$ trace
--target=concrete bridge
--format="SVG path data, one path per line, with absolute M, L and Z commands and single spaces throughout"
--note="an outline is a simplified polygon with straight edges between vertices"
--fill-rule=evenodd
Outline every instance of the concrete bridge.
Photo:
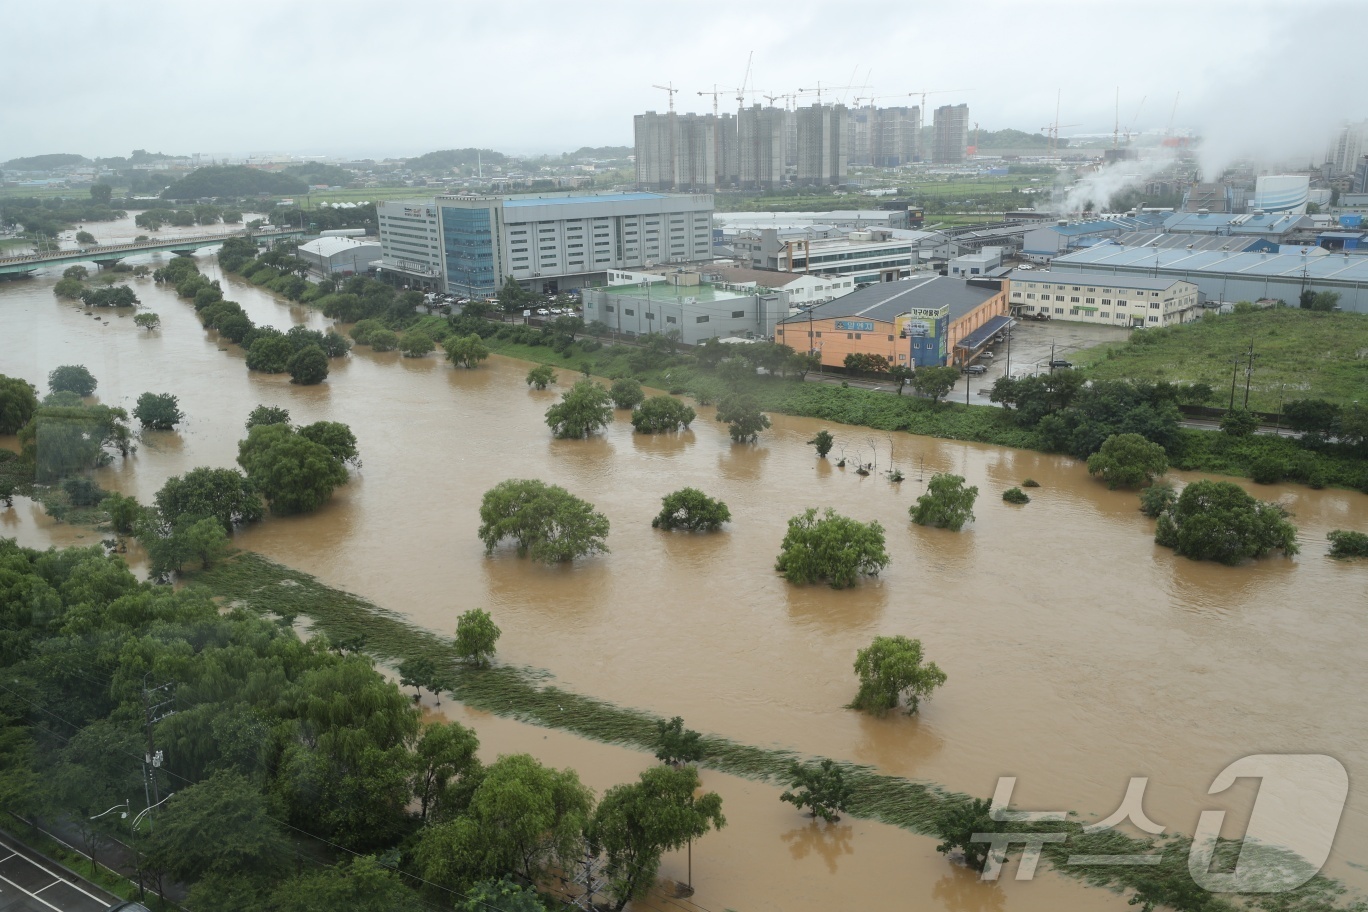
M 237 237 L 249 237 L 259 242 L 304 237 L 307 233 L 299 229 L 275 229 L 261 230 L 244 229 L 231 232 L 166 238 L 154 238 L 147 241 L 103 246 L 92 246 L 76 250 L 55 251 L 41 254 L 25 254 L 0 257 L 0 276 L 28 275 L 40 268 L 51 265 L 92 262 L 98 266 L 111 266 L 131 255 L 163 251 L 170 251 L 178 255 L 189 256 L 202 248 L 221 244 L 227 239 Z

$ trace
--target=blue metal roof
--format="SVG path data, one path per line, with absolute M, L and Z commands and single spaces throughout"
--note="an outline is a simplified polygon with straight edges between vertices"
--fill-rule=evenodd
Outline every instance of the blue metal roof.
M 1185 273 L 1230 274 L 1236 276 L 1305 277 L 1314 281 L 1368 283 L 1368 256 L 1348 256 L 1340 254 L 1232 252 L 1106 245 L 1082 249 L 1054 259 L 1053 266 L 1062 270 L 1076 264 L 1091 264 L 1133 269 L 1138 268 Z M 1292 247 L 1297 251 L 1316 251 L 1314 247 Z
M 504 208 L 534 206 L 578 204 L 600 202 L 606 203 L 636 201 L 657 200 L 669 198 L 664 194 L 645 192 L 630 192 L 610 194 L 591 194 L 563 197 L 544 197 L 509 199 L 504 201 Z
M 1059 226 L 1050 226 L 1058 233 L 1069 236 L 1086 235 L 1109 230 L 1115 231 L 1128 230 L 1128 227 L 1111 220 L 1098 220 L 1088 222 Z

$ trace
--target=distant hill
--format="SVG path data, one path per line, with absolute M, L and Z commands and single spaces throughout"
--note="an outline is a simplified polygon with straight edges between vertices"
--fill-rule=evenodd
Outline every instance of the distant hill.
M 56 153 L 16 158 L 3 163 L 0 167 L 10 170 L 39 171 L 45 171 L 67 166 L 77 165 L 88 161 L 85 157 L 77 154 Z
M 604 146 L 602 147 L 583 147 L 571 153 L 566 153 L 561 157 L 572 160 L 592 159 L 601 160 L 607 160 L 626 159 L 635 153 L 633 147 L 625 146 Z
M 465 148 L 435 151 L 406 161 L 407 168 L 416 171 L 443 171 L 465 166 L 474 166 L 481 161 L 485 164 L 504 165 L 509 161 L 506 155 L 495 151 L 486 149 Z
M 1047 149 L 1050 141 L 1048 136 L 1041 133 L 1029 133 L 1014 129 L 1005 129 L 996 131 L 980 131 L 978 135 L 978 147 L 985 150 L 992 149 L 1019 149 L 1036 148 Z M 1057 146 L 1061 148 L 1068 145 L 1068 138 L 1060 138 Z M 973 143 L 974 135 L 971 129 L 968 142 Z
M 165 189 L 160 196 L 165 199 L 195 199 L 207 197 L 222 197 L 239 198 L 253 196 L 260 193 L 275 194 L 301 194 L 307 191 L 309 185 L 302 179 L 291 174 L 268 172 L 244 166 L 212 166 L 197 169 Z
M 297 177 L 305 181 L 310 185 L 319 185 L 336 186 L 345 185 L 355 180 L 356 176 L 352 172 L 340 167 L 317 162 L 307 162 L 302 164 L 286 166 L 282 173 Z

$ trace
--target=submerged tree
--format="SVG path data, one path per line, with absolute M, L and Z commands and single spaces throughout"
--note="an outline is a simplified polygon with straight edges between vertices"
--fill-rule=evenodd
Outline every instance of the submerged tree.
M 547 563 L 556 563 L 607 550 L 608 519 L 593 509 L 592 505 L 559 487 L 536 480 L 507 480 L 485 492 L 480 510 L 481 524 L 477 534 L 485 545 L 487 554 L 491 554 L 501 541 L 510 538 L 516 542 L 518 554 Z
M 652 527 L 670 530 L 681 530 L 695 532 L 714 532 L 731 519 L 730 511 L 724 502 L 712 498 L 695 488 L 684 488 L 662 497 L 662 510 L 652 521 Z
M 698 732 L 684 728 L 682 717 L 676 716 L 667 722 L 663 720 L 657 720 L 656 758 L 666 764 L 674 766 L 702 760 L 705 755 L 705 751 L 701 742 L 701 736 Z
M 760 432 L 772 426 L 770 420 L 760 409 L 754 398 L 747 394 L 733 394 L 724 398 L 719 404 L 716 414 L 716 421 L 729 424 L 729 433 L 734 443 L 755 442 Z
M 497 641 L 501 635 L 501 630 L 493 621 L 489 613 L 480 609 L 472 609 L 463 613 L 458 620 L 456 630 L 455 647 L 458 655 L 480 668 L 488 667 L 489 657 L 494 654 Z
M 549 365 L 541 364 L 531 368 L 525 378 L 527 385 L 532 386 L 539 390 L 543 390 L 557 381 L 557 376 L 553 368 Z
M 562 400 L 548 408 L 545 415 L 546 422 L 557 438 L 579 439 L 586 438 L 613 420 L 613 409 L 609 394 L 598 384 L 586 379 L 579 381 L 569 390 L 562 394 Z
M 604 854 L 616 910 L 622 910 L 630 900 L 643 898 L 655 882 L 663 852 L 684 847 L 713 829 L 720 829 L 726 825 L 720 796 L 715 793 L 695 794 L 701 784 L 697 770 L 688 766 L 680 767 L 658 766 L 640 773 L 639 782 L 615 786 L 605 793 L 587 829 L 589 844 Z
M 806 443 L 815 447 L 818 458 L 826 458 L 833 447 L 835 441 L 833 435 L 825 429 L 820 431 L 810 440 Z
M 672 396 L 664 395 L 647 398 L 632 414 L 631 422 L 636 432 L 648 434 L 669 433 L 687 429 L 697 415 L 694 409 Z
M 1109 488 L 1126 487 L 1136 488 L 1150 485 L 1153 479 L 1167 471 L 1168 465 L 1167 455 L 1163 447 L 1138 434 L 1127 433 L 1110 435 L 1099 450 L 1088 458 L 1087 467 L 1090 474 L 1101 476 Z
M 888 563 L 883 527 L 877 521 L 862 523 L 838 514 L 828 507 L 820 518 L 816 509 L 810 509 L 790 519 L 775 567 L 788 581 L 800 585 L 824 580 L 836 589 L 852 586 L 861 575 L 877 575 Z
M 790 787 L 781 794 L 780 800 L 795 805 L 798 809 L 808 808 L 813 819 L 819 817 L 828 822 L 839 822 L 841 812 L 846 810 L 851 794 L 851 789 L 845 782 L 843 770 L 830 759 L 824 759 L 818 764 L 804 764 L 794 761 L 790 764 L 788 775 Z
M 960 531 L 965 523 L 974 519 L 972 509 L 978 494 L 977 486 L 965 486 L 963 477 L 946 473 L 937 473 L 929 480 L 927 493 L 920 496 L 916 504 L 909 508 L 910 519 L 917 524 Z
M 880 715 L 905 701 L 908 715 L 917 712 L 921 700 L 930 698 L 934 690 L 945 683 L 947 676 L 934 662 L 923 663 L 922 641 L 898 635 L 876 637 L 869 647 L 858 651 L 854 667 L 860 681 L 860 688 L 850 707 Z
M 157 394 L 146 392 L 139 397 L 132 416 L 137 418 L 143 427 L 159 430 L 171 430 L 184 418 L 184 414 L 178 408 L 178 397 L 172 394 Z
M 1194 560 L 1208 560 L 1233 565 L 1280 550 L 1288 557 L 1297 554 L 1296 529 L 1287 519 L 1287 511 L 1278 504 L 1258 501 L 1234 483 L 1202 480 L 1188 485 L 1170 508 L 1158 518 L 1155 537 L 1156 542 Z

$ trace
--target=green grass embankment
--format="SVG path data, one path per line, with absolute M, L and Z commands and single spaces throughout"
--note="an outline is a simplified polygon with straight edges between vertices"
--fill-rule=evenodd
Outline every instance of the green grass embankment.
M 1285 401 L 1315 397 L 1343 405 L 1368 399 L 1368 314 L 1310 312 L 1291 307 L 1240 314 L 1212 315 L 1192 323 L 1135 332 L 1129 342 L 1092 347 L 1071 356 L 1090 379 L 1144 380 L 1210 384 L 1217 392 L 1216 405 L 1227 405 L 1233 375 L 1236 383 L 1236 405 L 1243 404 L 1247 353 L 1252 342 L 1255 356 L 1250 385 L 1249 407 L 1255 411 L 1277 413 Z

